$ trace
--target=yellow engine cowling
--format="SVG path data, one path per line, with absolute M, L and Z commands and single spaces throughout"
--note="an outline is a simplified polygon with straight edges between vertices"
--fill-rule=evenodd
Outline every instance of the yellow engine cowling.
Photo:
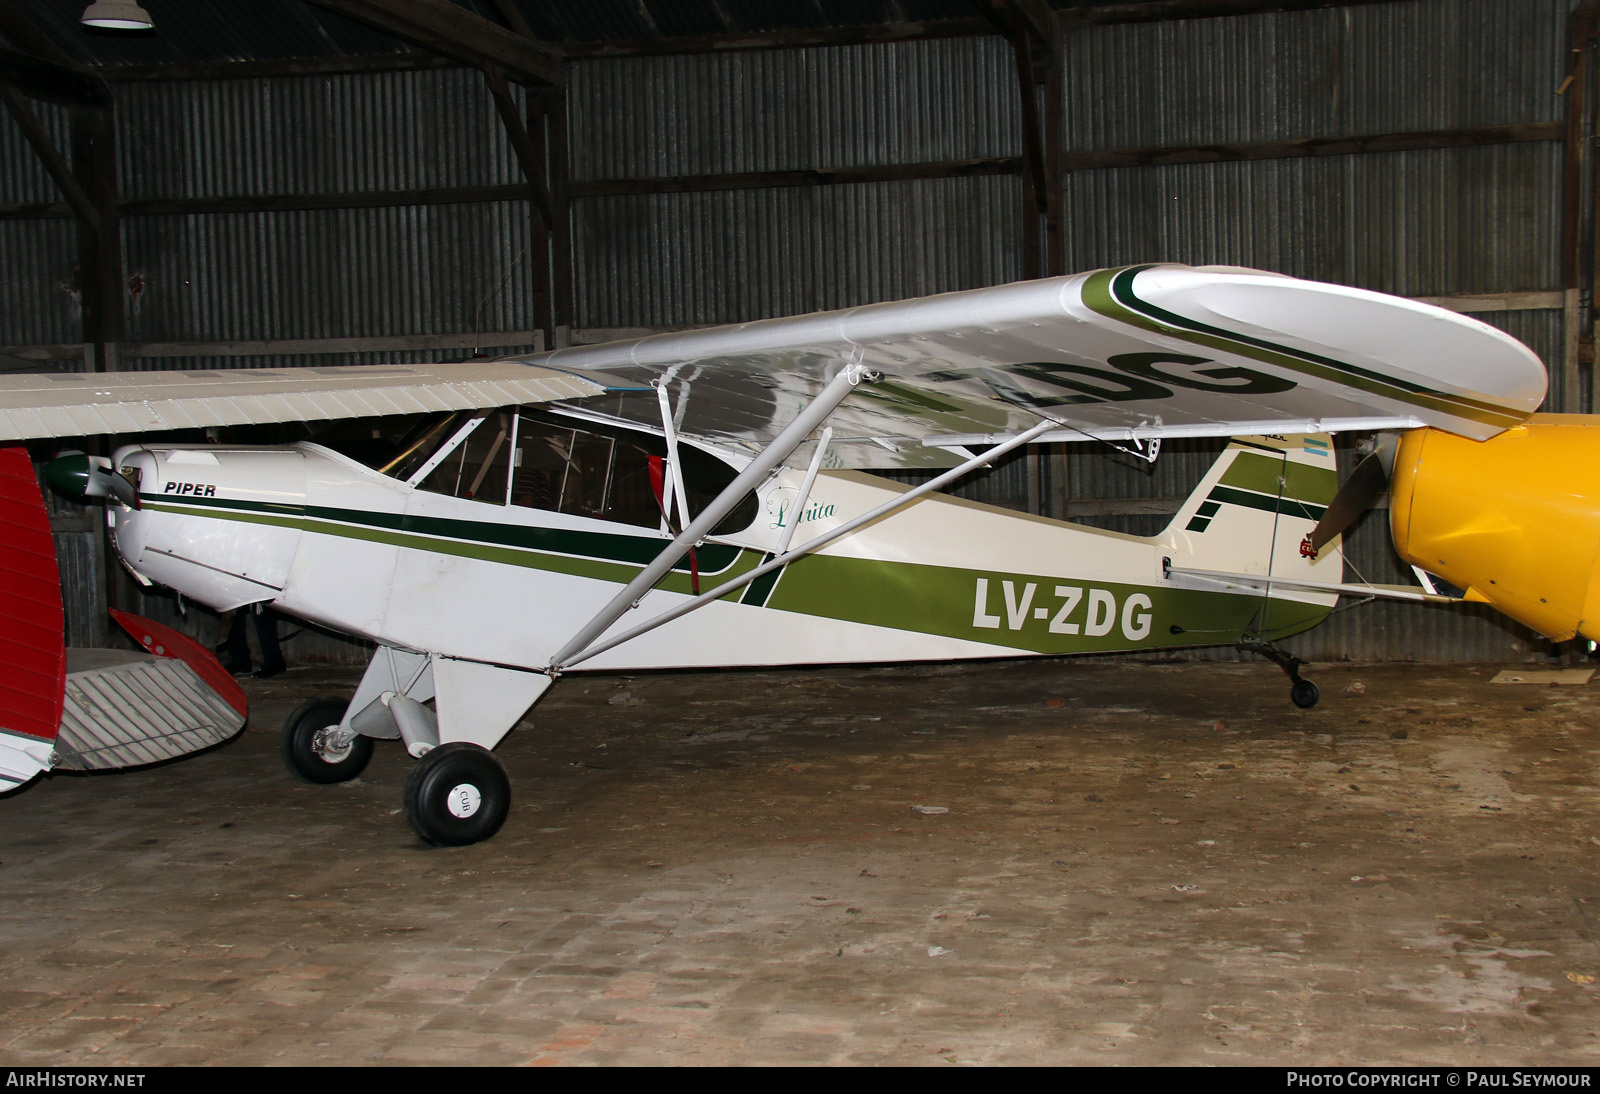
M 1396 457 L 1391 492 L 1391 528 L 1397 552 L 1407 561 L 1466 590 L 1468 599 L 1482 601 L 1555 641 L 1579 635 L 1600 641 L 1600 416 L 1541 414 L 1483 443 L 1427 428 L 1403 436 Z

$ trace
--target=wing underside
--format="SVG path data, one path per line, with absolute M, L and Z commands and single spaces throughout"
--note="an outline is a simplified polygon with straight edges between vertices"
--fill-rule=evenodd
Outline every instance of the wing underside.
M 1538 408 L 1547 377 L 1536 355 L 1502 332 L 1464 316 L 1381 294 L 1241 269 L 1153 266 L 1104 271 L 832 312 L 568 349 L 525 359 L 579 371 L 600 370 L 629 383 L 584 405 L 622 419 L 660 427 L 661 412 L 650 382 L 666 382 L 679 433 L 736 448 L 762 448 L 841 365 L 860 364 L 879 374 L 834 412 L 830 466 L 881 467 L 951 466 L 957 447 L 998 443 L 1046 419 L 1059 424 L 1043 441 L 1120 440 L 1437 427 L 1481 439 L 1499 432 Z M 796 466 L 808 458 L 804 447 L 789 459 Z
M 1146 441 L 1177 437 L 1399 429 L 1428 425 L 1482 440 L 1517 423 L 1538 407 L 1545 394 L 1546 371 L 1531 350 L 1494 328 L 1458 314 L 1377 293 L 1234 268 L 1159 265 L 1102 271 L 837 311 L 566 349 L 507 361 L 453 364 L 0 377 L 0 440 L 369 416 L 555 401 L 607 417 L 664 430 L 658 386 L 665 388 L 676 433 L 738 452 L 763 450 L 842 367 L 861 366 L 869 376 L 833 413 L 827 467 L 951 467 L 966 447 L 997 444 L 1047 422 L 1039 441 Z M 801 467 L 812 457 L 809 443 L 787 455 L 789 464 Z

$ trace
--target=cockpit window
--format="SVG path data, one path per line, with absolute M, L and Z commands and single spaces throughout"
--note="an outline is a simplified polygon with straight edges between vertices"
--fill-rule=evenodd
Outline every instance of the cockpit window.
M 465 412 L 438 412 L 425 414 L 397 415 L 366 419 L 351 419 L 334 421 L 313 433 L 310 440 L 378 471 L 402 479 L 407 478 L 471 416 Z
M 578 423 L 542 411 L 511 408 L 499 410 L 425 414 L 334 422 L 311 439 L 396 479 L 410 481 L 426 469 L 416 486 L 422 490 L 492 504 L 532 507 L 651 528 L 675 530 L 679 522 L 676 502 L 665 512 L 666 446 L 662 437 L 591 423 Z M 690 517 L 697 514 L 735 478 L 735 469 L 691 445 L 679 444 Z M 757 513 L 757 499 L 751 493 L 710 534 L 725 535 L 747 528 Z M 452 448 L 450 444 L 476 416 L 483 420 Z
M 511 433 L 514 417 L 513 411 L 496 411 L 484 415 L 484 419 L 432 469 L 418 483 L 419 488 L 452 496 L 503 505 L 506 501 L 507 478 L 511 457 Z
M 638 526 L 677 528 L 677 504 L 664 511 L 666 443 L 661 437 L 590 423 L 579 424 L 548 414 L 525 410 L 520 415 L 512 474 L 511 504 L 589 516 Z M 737 472 L 723 462 L 691 446 L 680 443 L 679 449 L 691 517 L 697 514 L 733 480 Z M 753 494 L 743 500 L 710 534 L 725 535 L 746 528 L 756 516 L 757 502 Z

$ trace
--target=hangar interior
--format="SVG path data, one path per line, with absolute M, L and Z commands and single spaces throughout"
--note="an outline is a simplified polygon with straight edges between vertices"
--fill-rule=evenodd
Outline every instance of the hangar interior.
M 271 0 L 249 5 L 150 0 L 151 30 L 85 29 L 79 0 L 0 0 L 6 123 L 0 125 L 0 352 L 10 368 L 76 370 L 202 369 L 452 360 L 834 308 L 1137 262 L 1241 265 L 1419 298 L 1479 317 L 1527 342 L 1550 366 L 1549 410 L 1592 410 L 1594 352 L 1596 9 L 1570 0 L 630 0 Z M 1174 443 L 1152 468 L 1100 446 L 1056 446 L 1007 461 L 959 489 L 978 500 L 1146 535 L 1167 519 L 1218 449 Z M 1490 612 L 1386 603 L 1344 611 L 1291 646 L 1306 659 L 1475 661 L 1548 657 L 1549 644 Z M 207 634 L 209 618 L 140 592 L 107 557 L 95 516 L 53 501 L 72 643 L 104 645 L 107 602 Z M 1375 513 L 1347 541 L 1352 580 L 1407 581 Z M 293 658 L 362 661 L 366 649 L 311 630 L 294 639 Z
M 351 691 L 366 649 L 313 629 L 291 641 L 292 673 L 247 681 L 252 725 L 223 749 L 108 776 L 52 775 L 0 798 L 0 1054 L 5 1065 L 1039 1064 L 1592 1066 L 1600 1052 L 1600 890 L 1595 871 L 1596 703 L 1592 686 L 1498 686 L 1482 664 L 1546 660 L 1550 644 L 1487 610 L 1377 603 L 1342 612 L 1289 645 L 1318 667 L 1325 702 L 1308 711 L 1287 704 L 1278 670 L 1223 648 L 1164 664 L 1086 659 L 589 676 L 564 681 L 502 752 L 518 805 L 493 841 L 425 849 L 394 808 L 415 765 L 399 746 L 381 748 L 358 779 L 314 787 L 283 772 L 276 728 L 312 694 Z M 1571 0 L 142 0 L 153 30 L 86 31 L 83 0 L 0 0 L 0 367 L 84 372 L 457 361 L 1152 261 L 1249 266 L 1427 300 L 1510 331 L 1549 365 L 1551 410 L 1595 410 L 1596 128 L 1600 123 L 1600 2 Z M 1004 463 L 960 488 L 980 501 L 1144 534 L 1169 518 L 1218 447 L 1174 441 L 1152 467 L 1096 446 L 1056 446 Z M 72 644 L 109 644 L 104 607 L 118 604 L 214 640 L 214 618 L 137 589 L 107 556 L 98 513 L 51 499 Z M 1404 581 L 1381 511 L 1364 518 L 1346 544 L 1352 580 Z

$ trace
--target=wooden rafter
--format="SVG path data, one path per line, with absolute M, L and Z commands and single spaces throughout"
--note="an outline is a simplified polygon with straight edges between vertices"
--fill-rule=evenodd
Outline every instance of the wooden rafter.
M 531 199 L 547 231 L 552 221 L 547 182 L 541 156 L 535 148 L 520 111 L 501 72 L 492 66 L 484 68 L 485 78 L 500 117 L 526 179 Z
M 557 86 L 563 84 L 562 55 L 558 50 L 501 26 L 447 0 L 310 0 L 320 6 L 375 27 L 435 53 L 453 57 L 475 67 L 497 67 L 515 82 Z
M 97 233 L 101 227 L 101 218 L 92 200 L 79 184 L 69 164 L 56 147 L 21 92 L 12 87 L 0 85 L 0 96 L 43 166 L 62 193 L 74 214 Z
M 111 100 L 110 90 L 102 78 L 84 69 L 44 59 L 34 55 L 0 47 L 0 82 L 10 86 L 29 98 L 74 107 L 97 108 L 107 106 Z

